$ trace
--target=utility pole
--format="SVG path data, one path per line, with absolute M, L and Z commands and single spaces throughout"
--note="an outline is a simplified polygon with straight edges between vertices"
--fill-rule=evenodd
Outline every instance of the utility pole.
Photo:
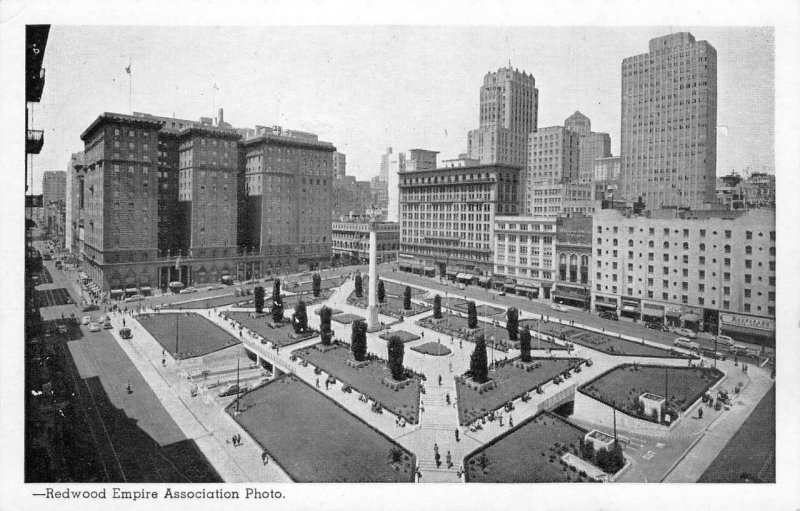
M 175 359 L 179 359 L 178 355 L 179 351 L 178 347 L 179 341 L 179 317 L 181 313 L 182 312 L 177 312 L 175 313 L 176 321 L 176 335 L 175 342 L 176 340 L 175 349 Z
M 238 415 L 239 411 L 239 398 L 241 390 L 240 387 L 240 359 L 237 358 L 237 381 L 236 388 L 237 392 L 236 399 L 236 412 Z

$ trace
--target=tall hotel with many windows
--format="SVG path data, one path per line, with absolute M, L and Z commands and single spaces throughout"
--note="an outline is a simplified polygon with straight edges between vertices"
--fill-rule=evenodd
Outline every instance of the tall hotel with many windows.
M 621 176 L 622 196 L 629 200 L 643 199 L 649 210 L 668 206 L 682 206 L 700 210 L 705 203 L 714 201 L 716 177 L 717 58 L 715 49 L 706 41 L 697 42 L 691 33 L 676 33 L 650 40 L 648 53 L 626 58 L 622 62 L 621 129 Z
M 198 122 L 142 114 L 126 115 L 104 112 L 80 136 L 84 142 L 83 161 L 70 167 L 78 186 L 70 186 L 71 226 L 80 262 L 97 292 L 116 297 L 137 292 L 147 294 L 155 287 L 166 289 L 170 282 L 179 281 L 187 286 L 218 281 L 225 274 L 242 280 L 302 268 L 314 268 L 331 262 L 331 244 L 332 144 L 319 141 L 316 135 L 260 126 L 255 129 L 235 129 L 223 121 L 221 111 L 217 122 L 205 117 Z

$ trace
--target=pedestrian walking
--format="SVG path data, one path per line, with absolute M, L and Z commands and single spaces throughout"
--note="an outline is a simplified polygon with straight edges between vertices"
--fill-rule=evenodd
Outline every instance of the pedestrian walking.
M 439 451 L 438 445 L 436 442 L 434 445 L 434 449 L 435 455 L 437 455 L 438 457 Z
M 439 468 L 441 464 L 441 458 L 438 452 L 435 455 L 435 459 L 436 467 Z
M 459 429 L 457 428 L 453 431 L 455 431 L 455 438 L 457 443 L 460 442 L 459 431 Z
M 452 361 L 450 361 L 448 365 L 449 371 L 451 374 L 452 372 Z
M 450 399 L 449 393 L 446 393 L 446 401 L 447 405 L 450 405 L 451 404 Z
M 509 416 L 509 427 L 510 429 L 513 428 L 513 417 Z
M 127 326 L 126 325 L 126 321 L 124 317 L 123 319 L 123 327 Z
M 320 378 L 316 378 L 316 388 L 320 388 L 319 379 Z
M 462 349 L 463 345 L 462 344 L 462 340 L 459 340 L 459 349 Z
M 164 367 L 166 366 L 166 362 L 165 358 L 162 358 L 162 366 Z
M 326 378 L 325 384 L 326 388 L 326 391 L 329 390 L 329 382 Z
M 440 374 L 438 377 L 438 385 L 441 386 L 442 384 L 442 378 Z
M 453 466 L 452 461 L 452 459 L 450 451 L 448 449 L 445 460 L 446 458 L 447 467 L 450 468 Z
M 126 385 L 126 389 L 128 394 L 132 394 L 133 393 L 130 382 L 129 380 Z

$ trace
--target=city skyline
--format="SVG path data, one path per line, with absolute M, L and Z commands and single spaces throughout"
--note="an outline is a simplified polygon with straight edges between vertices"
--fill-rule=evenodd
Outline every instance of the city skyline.
M 213 117 L 219 107 L 224 107 L 227 120 L 239 128 L 261 124 L 314 132 L 347 156 L 349 174 L 363 181 L 378 174 L 381 154 L 389 145 L 400 151 L 418 147 L 439 151 L 443 160 L 467 151 L 467 132 L 478 125 L 480 87 L 485 73 L 508 65 L 534 75 L 539 91 L 539 128 L 559 125 L 577 109 L 592 119 L 593 130 L 610 133 L 612 154 L 620 155 L 620 69 L 624 57 L 646 53 L 648 39 L 672 32 L 691 31 L 698 40 L 707 40 L 718 50 L 718 126 L 723 126 L 718 141 L 717 176 L 749 168 L 753 171 L 774 170 L 774 32 L 769 28 L 646 27 L 642 28 L 505 28 L 501 37 L 493 27 L 207 27 L 199 39 L 195 27 L 54 27 L 51 34 L 54 49 L 45 56 L 48 83 L 60 94 L 45 93 L 33 115 L 46 126 L 47 143 L 33 169 L 33 193 L 40 193 L 43 170 L 63 170 L 70 154 L 80 148 L 79 134 L 99 111 L 129 113 L 127 64 L 132 68 L 132 110 L 181 118 Z M 459 48 L 469 45 L 470 52 L 440 51 L 448 46 Z M 232 55 L 236 48 L 252 48 L 245 57 Z M 161 42 L 155 51 L 144 43 L 154 38 Z M 204 73 L 191 63 L 205 59 Z M 338 41 L 334 47 L 322 44 L 333 37 Z M 744 101 L 750 105 L 745 111 L 735 111 Z M 97 57 L 96 48 L 102 39 L 104 49 Z M 382 76 L 397 77 L 396 81 L 383 81 Z M 303 61 L 293 58 L 302 50 Z M 270 55 L 259 48 L 275 49 Z M 382 47 L 377 53 L 365 48 Z

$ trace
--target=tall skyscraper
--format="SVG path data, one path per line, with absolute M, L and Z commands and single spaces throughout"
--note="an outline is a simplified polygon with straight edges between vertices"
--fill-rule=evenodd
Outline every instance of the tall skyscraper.
M 43 203 L 46 205 L 52 202 L 64 202 L 66 198 L 66 171 L 45 171 L 43 174 L 42 191 L 43 189 Z
M 524 166 L 527 161 L 527 152 L 528 135 L 537 130 L 538 100 L 538 92 L 533 75 L 508 67 L 501 68 L 495 73 L 490 72 L 485 75 L 483 84 L 480 90 L 480 103 L 479 128 L 468 132 L 468 158 L 479 160 L 481 164 L 510 164 Z
M 623 197 L 631 200 L 641 197 L 649 208 L 658 208 L 662 206 L 686 206 L 699 209 L 706 202 L 714 202 L 716 167 L 717 64 L 716 50 L 706 41 L 697 42 L 691 33 L 683 32 L 655 38 L 649 41 L 649 52 L 624 59 L 622 64 L 621 127 L 621 180 Z
M 332 153 L 333 171 L 333 179 L 342 179 L 346 174 L 346 155 L 337 151 L 337 152 Z
M 592 181 L 594 170 L 594 164 L 596 159 L 610 157 L 611 153 L 610 147 L 611 143 L 610 136 L 608 133 L 593 132 L 591 128 L 591 122 L 589 118 L 577 110 L 576 112 L 566 119 L 564 124 L 566 128 L 580 135 L 579 146 L 580 153 L 579 170 L 577 178 L 577 182 L 584 183 L 588 183 Z

